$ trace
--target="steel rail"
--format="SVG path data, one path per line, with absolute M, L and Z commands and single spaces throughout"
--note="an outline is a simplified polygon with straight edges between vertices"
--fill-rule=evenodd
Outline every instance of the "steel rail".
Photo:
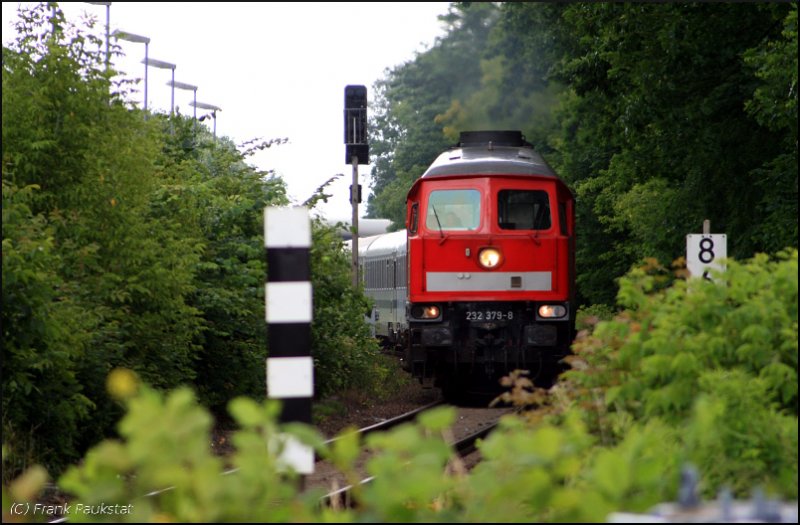
M 455 450 L 459 458 L 463 458 L 469 454 L 476 450 L 476 444 L 478 440 L 484 438 L 498 425 L 499 419 L 483 428 L 451 444 Z M 351 508 L 353 505 L 351 494 L 355 485 L 349 485 L 327 494 L 320 499 L 320 505 L 338 508 L 342 507 Z M 359 487 L 365 485 L 375 480 L 375 476 L 369 476 L 358 483 Z
M 404 422 L 412 420 L 421 413 L 443 403 L 443 401 L 439 400 L 386 420 L 357 430 L 359 434 L 366 435 L 374 432 L 387 430 Z M 174 486 L 164 488 L 152 491 L 140 496 L 142 498 L 153 497 L 169 491 L 174 490 Z M 53 524 L 69 522 L 69 517 L 63 516 L 47 522 Z M 238 472 L 239 467 L 225 470 L 221 475 L 229 475 Z M 333 438 L 325 441 L 325 445 L 329 446 L 339 438 Z M 315 460 L 320 461 L 319 456 Z

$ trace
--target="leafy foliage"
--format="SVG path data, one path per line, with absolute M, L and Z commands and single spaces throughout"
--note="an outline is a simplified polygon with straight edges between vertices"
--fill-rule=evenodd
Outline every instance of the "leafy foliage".
M 798 244 L 796 232 L 790 225 L 796 213 L 796 170 L 767 190 L 757 170 L 787 154 L 796 161 L 796 149 L 783 144 L 784 134 L 756 123 L 744 109 L 754 95 L 757 84 L 751 68 L 743 66 L 742 58 L 764 42 L 780 39 L 780 19 L 792 14 L 790 6 L 645 4 L 637 5 L 600 4 L 566 9 L 562 19 L 576 36 L 554 73 L 576 91 L 562 107 L 565 132 L 558 148 L 564 174 L 574 183 L 579 201 L 580 224 L 592 228 L 578 233 L 590 242 L 579 247 L 579 287 L 589 300 L 608 302 L 613 290 L 605 275 L 620 275 L 635 261 L 650 255 L 667 262 L 683 251 L 683 234 L 709 218 L 715 230 L 726 232 L 735 241 L 728 254 L 744 258 L 759 250 L 775 251 Z M 793 194 L 794 208 L 780 205 L 783 213 L 765 221 L 757 211 L 760 202 L 774 206 L 785 203 Z M 780 223 L 783 234 L 780 239 L 766 237 L 761 232 Z M 779 69 L 783 79 L 792 74 L 789 69 Z M 613 247 L 614 257 L 602 245 Z
M 519 128 L 574 190 L 576 197 L 578 291 L 580 302 L 613 304 L 617 279 L 645 256 L 669 262 L 684 250 L 685 233 L 697 230 L 705 218 L 732 240 L 729 255 L 743 259 L 759 251 L 772 253 L 797 244 L 797 5 L 782 4 L 560 4 L 508 2 L 500 5 L 461 2 L 450 9 L 448 33 L 413 61 L 389 71 L 378 84 L 377 114 L 371 124 L 377 139 L 370 214 L 391 218 L 396 227 L 403 224 L 405 194 L 434 158 L 456 139 L 458 130 Z M 439 74 L 446 73 L 449 82 L 441 83 Z
M 190 118 L 142 113 L 122 102 L 130 84 L 115 81 L 115 71 L 106 69 L 104 41 L 89 31 L 69 26 L 56 6 L 41 5 L 22 11 L 18 41 L 3 50 L 3 357 L 6 380 L 3 385 L 3 431 L 8 449 L 4 474 L 10 476 L 36 461 L 55 474 L 112 431 L 122 408 L 105 393 L 105 376 L 117 366 L 133 370 L 155 389 L 169 389 L 192 383 L 203 403 L 219 414 L 235 396 L 264 397 L 264 363 L 267 353 L 264 320 L 264 268 L 263 207 L 288 204 L 283 180 L 246 164 L 248 154 L 285 143 L 285 139 L 247 142 L 239 149 L 226 138 L 217 139 Z M 349 268 L 334 230 L 317 221 L 314 228 L 315 352 L 318 360 L 317 393 L 328 393 L 356 385 L 377 390 L 388 371 L 376 358 L 377 348 L 364 323 L 365 297 L 349 285 Z
M 378 360 L 379 351 L 378 343 L 370 335 L 369 327 L 365 320 L 372 306 L 362 290 L 355 290 L 352 285 L 350 269 L 350 255 L 343 249 L 341 237 L 336 227 L 326 225 L 320 218 L 313 221 L 311 259 L 312 284 L 314 291 L 314 320 L 312 324 L 312 352 L 315 370 L 315 392 L 318 397 L 323 397 L 351 388 L 356 387 L 372 392 L 379 391 L 389 370 Z
M 98 39 L 66 24 L 57 9 L 53 21 L 54 30 L 40 38 L 34 36 L 45 25 L 48 8 L 39 6 L 23 14 L 21 35 L 14 48 L 4 48 L 3 77 L 3 162 L 4 202 L 23 188 L 28 212 L 12 204 L 17 218 L 33 220 L 32 242 L 40 243 L 48 268 L 37 280 L 23 277 L 31 268 L 4 264 L 4 280 L 21 286 L 9 300 L 20 301 L 30 286 L 44 330 L 41 342 L 3 348 L 16 354 L 6 361 L 20 366 L 14 372 L 25 375 L 38 368 L 35 388 L 10 392 L 3 402 L 19 407 L 4 424 L 5 429 L 13 428 L 21 440 L 27 434 L 49 468 L 55 469 L 75 458 L 75 449 L 95 440 L 107 430 L 119 410 L 104 396 L 103 379 L 110 368 L 122 364 L 136 369 L 154 385 L 171 386 L 192 378 L 193 339 L 198 334 L 199 322 L 195 310 L 186 303 L 197 253 L 189 240 L 179 237 L 169 223 L 160 223 L 148 215 L 149 199 L 158 182 L 152 159 L 158 158 L 159 130 L 155 122 L 144 122 L 141 113 L 130 111 L 121 104 L 120 92 L 113 92 Z M 46 374 L 57 361 L 59 368 L 55 373 L 78 383 L 80 387 L 66 383 L 63 396 L 45 387 Z M 26 323 L 11 318 L 4 326 L 4 341 L 23 340 Z M 62 345 L 59 359 L 42 367 L 33 356 L 49 344 Z M 42 424 L 55 426 L 59 419 L 65 420 L 64 432 L 45 437 L 36 430 Z M 4 243 L 26 229 L 17 221 L 14 234 L 4 229 Z M 34 293 L 35 287 L 47 282 L 55 286 L 49 294 Z M 53 398 L 65 401 L 59 416 L 52 415 Z M 21 445 L 10 442 L 13 455 Z M 31 246 L 17 245 L 25 252 Z
M 212 419 L 197 403 L 189 389 L 181 388 L 165 396 L 149 388 L 143 388 L 128 399 L 128 414 L 120 421 L 119 430 L 122 441 L 109 440 L 94 448 L 80 467 L 71 467 L 60 480 L 60 485 L 87 505 L 132 505 L 132 513 L 116 517 L 134 522 L 161 521 L 197 522 L 202 521 L 251 521 L 255 515 L 277 522 L 311 520 L 309 497 L 296 502 L 297 486 L 290 482 L 281 482 L 281 469 L 274 453 L 265 453 L 268 443 L 274 451 L 279 450 L 276 424 L 277 402 L 260 404 L 241 397 L 230 404 L 231 415 L 243 427 L 233 439 L 238 451 L 230 460 L 237 470 L 236 475 L 222 476 L 223 460 L 212 453 L 208 445 Z M 141 498 L 146 492 L 173 487 L 151 498 Z M 84 519 L 107 520 L 109 516 L 79 516 Z M 306 432 L 318 445 L 322 438 Z M 165 461 L 153 462 L 155 456 Z
M 788 238 L 797 239 L 797 221 L 793 224 L 784 221 L 797 212 L 797 117 L 798 63 L 797 46 L 798 40 L 797 11 L 796 7 L 785 16 L 781 37 L 762 41 L 759 45 L 748 50 L 744 55 L 745 63 L 755 69 L 755 75 L 759 82 L 751 99 L 745 103 L 745 109 L 759 124 L 777 133 L 782 139 L 782 153 L 772 159 L 765 159 L 762 167 L 753 171 L 760 190 L 764 196 L 757 206 L 757 215 L 760 219 L 755 235 L 762 239 L 766 249 L 774 251 L 782 248 Z
M 355 468 L 360 448 L 359 435 L 348 430 L 328 449 L 316 432 L 302 425 L 276 426 L 277 403 L 237 399 L 228 405 L 232 417 L 243 428 L 232 438 L 237 450 L 231 461 L 239 470 L 223 477 L 221 459 L 212 456 L 208 444 L 211 419 L 185 388 L 165 396 L 138 384 L 134 373 L 118 369 L 109 378 L 109 390 L 129 408 L 118 429 L 123 440 L 103 442 L 59 480 L 82 504 L 133 504 L 133 513 L 113 516 L 118 521 L 172 521 L 501 522 L 602 521 L 613 511 L 643 512 L 659 502 L 676 499 L 680 467 L 688 461 L 699 467 L 702 491 L 707 497 L 726 485 L 742 496 L 758 485 L 786 498 L 797 498 L 797 250 L 772 258 L 762 255 L 744 263 L 729 260 L 717 283 L 700 279 L 683 280 L 684 269 L 673 275 L 652 259 L 623 278 L 618 301 L 626 309 L 612 320 L 600 321 L 575 344 L 571 370 L 552 392 L 546 412 L 504 416 L 498 429 L 478 445 L 483 459 L 469 474 L 447 444 L 456 412 L 450 406 L 432 410 L 388 433 L 368 436 L 366 444 L 374 453 L 365 466 L 374 481 L 355 489 L 356 510 L 321 509 L 318 491 L 299 492 L 296 475 L 280 467 L 281 432 L 288 432 L 332 461 L 352 483 L 359 479 Z M 35 470 L 11 486 L 12 491 L 31 499 L 45 478 Z M 540 403 L 542 398 L 515 388 L 511 397 Z M 530 388 L 532 384 L 516 375 L 517 384 Z M 171 486 L 146 498 L 139 495 Z M 109 520 L 108 515 L 81 518 Z
M 261 208 L 286 202 L 282 181 L 251 169 L 233 144 L 212 139 L 188 119 L 144 118 L 121 101 L 127 85 L 113 83 L 97 38 L 68 27 L 59 12 L 40 6 L 24 15 L 20 41 L 3 51 L 3 391 L 4 477 L 42 461 L 3 491 L 4 518 L 11 502 L 32 501 L 45 479 L 109 431 L 124 405 L 118 439 L 102 441 L 60 479 L 81 503 L 135 503 L 135 513 L 114 518 L 135 521 L 602 521 L 610 510 L 640 510 L 675 496 L 679 465 L 688 460 L 699 466 L 706 495 L 729 483 L 739 495 L 757 485 L 797 499 L 797 250 L 728 265 L 718 283 L 676 278 L 654 258 L 619 281 L 618 302 L 625 310 L 582 334 L 570 370 L 549 401 L 547 417 L 509 417 L 481 446 L 485 461 L 468 475 L 445 443 L 454 412 L 442 409 L 368 442 L 378 453 L 367 467 L 379 479 L 358 494 L 359 511 L 320 510 L 315 492 L 299 494 L 295 476 L 280 469 L 277 406 L 240 398 L 228 404 L 230 415 L 243 428 L 235 435 L 237 475 L 221 476 L 225 465 L 209 451 L 211 417 L 185 385 L 166 395 L 159 391 L 194 382 L 203 402 L 219 410 L 233 395 L 258 391 L 264 362 Z M 379 90 L 373 210 L 401 222 L 404 191 L 447 143 L 452 128 L 468 125 L 519 125 L 552 159 L 577 192 L 580 234 L 579 273 L 586 300 L 612 304 L 615 278 L 645 254 L 667 260 L 680 250 L 686 226 L 707 218 L 734 239 L 733 256 L 797 245 L 796 6 L 788 4 L 461 4 L 447 16 L 451 31 L 435 48 L 391 72 Z M 373 361 L 376 350 L 362 321 L 368 302 L 349 286 L 348 262 L 335 231 L 316 221 L 313 229 L 314 346 L 319 394 L 358 385 L 380 385 L 388 372 Z M 284 428 L 329 457 L 353 480 L 358 437 L 350 435 L 327 451 L 313 429 Z M 587 325 L 612 315 L 608 306 L 585 309 Z M 149 499 L 141 494 L 173 486 Z
M 170 221 L 183 230 L 181 236 L 192 241 L 202 252 L 194 270 L 194 286 L 188 300 L 201 314 L 203 331 L 198 339 L 201 345 L 194 364 L 195 383 L 203 403 L 222 413 L 228 401 L 239 395 L 264 396 L 263 369 L 267 352 L 263 316 L 265 274 L 263 227 L 263 208 L 268 205 L 283 205 L 287 203 L 283 181 L 246 165 L 245 156 L 228 139 L 215 140 L 205 129 L 197 131 L 191 119 L 171 119 L 169 125 L 174 133 L 165 136 L 164 148 L 168 153 L 161 168 L 166 182 L 158 190 L 151 206 L 152 213 L 162 221 Z
M 717 283 L 699 279 L 677 280 L 669 287 L 663 287 L 671 278 L 667 270 L 652 261 L 622 279 L 619 300 L 627 309 L 613 320 L 598 323 L 591 334 L 584 333 L 573 347 L 576 370 L 566 373 L 577 394 L 576 401 L 585 407 L 589 426 L 610 445 L 623 438 L 632 427 L 658 420 L 681 430 L 687 457 L 699 465 L 710 490 L 726 482 L 741 493 L 757 483 L 767 483 L 782 493 L 796 496 L 797 440 L 797 250 L 791 250 L 773 260 L 763 254 L 744 264 L 731 261 Z
M 6 457 L 10 471 L 17 472 L 38 461 L 52 461 L 49 450 L 57 450 L 68 458 L 77 457 L 79 452 L 73 444 L 61 442 L 58 433 L 44 432 L 36 441 L 30 433 L 42 428 L 61 428 L 66 435 L 78 432 L 78 423 L 91 409 L 92 403 L 83 393 L 76 374 L 76 364 L 82 356 L 82 348 L 88 338 L 88 325 L 80 310 L 66 296 L 65 284 L 56 271 L 60 264 L 60 257 L 53 245 L 53 232 L 42 215 L 32 216 L 29 204 L 36 187 L 31 185 L 21 189 L 3 180 L 3 287 L 3 350 L 2 416 L 4 440 L 16 447 Z
M 486 44 L 492 20 L 497 18 L 497 7 L 491 3 L 473 3 L 468 7 L 464 5 L 453 5 L 444 19 L 449 29 L 448 37 L 440 42 L 429 51 L 394 69 L 387 79 L 377 82 L 374 115 L 371 119 L 371 149 L 374 156 L 372 174 L 373 193 L 368 203 L 368 215 L 392 219 L 394 228 L 402 228 L 405 222 L 405 195 L 412 184 L 436 157 L 454 141 L 443 134 L 444 124 L 436 121 L 437 115 L 446 113 L 450 106 L 476 89 L 481 77 L 480 66 L 476 59 Z

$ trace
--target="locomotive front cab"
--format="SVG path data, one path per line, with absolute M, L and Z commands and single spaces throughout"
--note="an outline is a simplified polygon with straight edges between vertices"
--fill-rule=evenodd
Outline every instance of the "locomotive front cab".
M 433 377 L 444 389 L 480 377 L 495 385 L 498 378 L 517 368 L 548 375 L 567 352 L 574 332 L 574 201 L 568 189 L 529 147 L 482 145 L 444 153 L 410 190 L 407 202 L 409 289 L 408 315 L 410 336 L 407 356 L 417 377 Z

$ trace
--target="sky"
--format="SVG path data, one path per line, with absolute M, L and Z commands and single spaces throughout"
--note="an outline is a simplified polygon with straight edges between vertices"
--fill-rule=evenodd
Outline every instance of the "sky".
M 434 45 L 436 37 L 444 36 L 444 26 L 436 17 L 447 13 L 449 2 L 276 3 L 243 3 L 113 2 L 110 7 L 110 29 L 149 37 L 148 56 L 153 59 L 176 64 L 175 81 L 198 86 L 197 101 L 221 107 L 216 120 L 216 135 L 230 137 L 237 145 L 253 139 L 288 138 L 290 142 L 258 152 L 247 161 L 260 170 L 272 169 L 286 181 L 290 198 L 299 205 L 330 177 L 343 174 L 328 190 L 334 196 L 318 208 L 330 220 L 350 221 L 349 187 L 352 182 L 352 168 L 345 160 L 343 117 L 345 85 L 366 85 L 370 105 L 374 100 L 373 82 L 386 76 L 384 71 L 405 63 Z M 148 75 L 148 110 L 170 112 L 172 71 L 150 67 Z M 144 78 L 144 44 L 119 40 L 125 56 L 114 63 L 129 78 Z M 106 24 L 106 7 L 85 2 L 61 2 L 67 20 L 77 24 L 85 14 L 97 18 L 99 28 Z M 5 45 L 15 39 L 13 24 L 20 2 L 2 2 L 2 38 Z M 192 91 L 175 89 L 175 105 L 182 114 L 192 115 Z M 364 195 L 358 216 L 365 214 L 371 165 L 360 165 L 358 171 Z M 144 87 L 140 82 L 136 102 L 142 107 Z M 197 109 L 198 118 L 210 112 Z M 213 130 L 213 119 L 204 121 Z

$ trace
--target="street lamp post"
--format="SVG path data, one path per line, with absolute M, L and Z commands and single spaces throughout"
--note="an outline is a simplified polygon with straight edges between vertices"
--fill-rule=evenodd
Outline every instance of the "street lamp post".
M 172 73 L 172 81 L 167 85 L 172 85 L 173 87 L 171 94 L 171 107 L 170 116 L 172 116 L 174 112 L 174 80 L 176 65 L 171 63 L 155 59 L 149 58 L 144 61 L 145 64 L 151 66 L 162 69 L 171 69 Z
M 221 110 L 221 108 L 212 104 L 201 102 L 194 101 L 191 105 L 192 105 L 196 108 L 211 110 L 212 112 L 211 114 L 214 121 L 213 130 L 213 135 L 215 140 L 216 136 L 216 112 Z
M 115 30 L 113 34 L 116 38 L 132 42 L 145 44 L 145 61 L 144 59 L 145 67 L 144 90 L 144 106 L 145 118 L 147 118 L 148 98 L 148 69 L 147 65 L 148 61 L 148 53 L 150 38 L 134 34 L 119 30 Z
M 194 100 L 196 103 L 196 95 L 198 88 L 197 86 L 181 82 L 177 82 L 173 80 L 167 83 L 169 85 L 173 87 L 173 96 L 174 94 L 174 88 L 186 90 L 190 90 L 194 92 Z M 196 108 L 195 110 L 194 118 L 196 119 Z
M 86 2 L 93 5 L 102 5 L 106 7 L 106 23 L 105 27 L 106 31 L 106 37 L 105 41 L 106 47 L 106 58 L 105 62 L 106 72 L 109 68 L 109 42 L 110 38 L 109 34 L 110 24 L 110 6 L 113 2 Z
M 194 101 L 196 104 L 196 95 L 198 87 L 187 83 L 177 82 L 173 80 L 173 81 L 167 83 L 173 87 L 173 95 L 174 93 L 174 88 L 186 90 L 190 90 L 194 92 Z M 196 136 L 196 107 L 194 111 L 193 132 Z

